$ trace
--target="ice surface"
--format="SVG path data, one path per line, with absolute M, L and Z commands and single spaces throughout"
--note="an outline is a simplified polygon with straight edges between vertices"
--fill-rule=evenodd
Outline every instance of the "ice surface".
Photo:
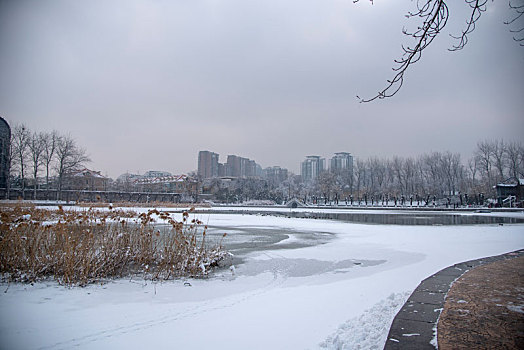
M 66 288 L 51 282 L 30 285 L 2 284 L 0 296 L 0 349 L 129 349 L 142 348 L 165 349 L 287 349 L 346 348 L 350 349 L 381 348 L 396 310 L 423 279 L 441 269 L 456 263 L 524 248 L 524 225 L 428 226 L 405 226 L 365 225 L 329 220 L 296 219 L 266 216 L 218 214 L 199 214 L 200 218 L 218 232 L 223 228 L 238 228 L 229 232 L 225 242 L 248 243 L 251 229 L 261 240 L 248 249 L 237 247 L 235 269 L 225 269 L 204 280 L 179 280 L 160 283 L 145 282 L 137 278 L 113 281 L 103 285 L 93 285 L 83 288 Z M 273 233 L 280 238 L 266 240 Z

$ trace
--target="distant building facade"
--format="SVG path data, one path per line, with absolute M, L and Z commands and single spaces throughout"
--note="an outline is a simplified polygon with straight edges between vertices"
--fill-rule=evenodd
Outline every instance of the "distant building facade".
M 203 179 L 217 177 L 219 176 L 219 155 L 216 153 L 208 151 L 200 151 L 198 157 L 198 176 Z
M 103 176 L 99 171 L 95 171 L 85 168 L 84 169 L 67 174 L 64 179 L 63 189 L 68 190 L 75 190 L 98 191 L 106 191 L 108 188 L 109 178 Z
M 0 117 L 0 188 L 7 188 L 7 184 L 9 180 L 9 170 L 10 164 L 9 155 L 11 135 L 11 130 L 9 125 L 6 120 Z
M 172 176 L 173 175 L 169 172 L 165 171 L 152 170 L 148 170 L 150 171 L 145 172 L 143 176 L 149 178 L 164 177 L 168 176 Z
M 198 182 L 194 179 L 186 175 L 168 175 L 170 176 L 152 177 L 145 177 L 135 180 L 135 185 L 139 192 L 160 192 L 181 193 L 196 194 L 198 189 Z
M 352 176 L 353 172 L 353 158 L 350 153 L 344 152 L 337 152 L 330 160 L 330 169 L 333 173 L 343 175 Z
M 302 179 L 306 182 L 312 181 L 316 179 L 325 169 L 325 159 L 318 156 L 307 156 L 305 160 L 301 164 L 301 173 Z
M 202 179 L 221 177 L 237 177 L 241 178 L 252 177 L 258 177 L 262 176 L 262 168 L 253 160 L 235 155 L 228 155 L 226 163 L 219 163 L 219 154 L 208 151 L 200 151 L 198 158 L 198 176 Z
M 121 175 L 120 175 L 113 184 L 113 188 L 111 188 L 115 190 L 126 191 L 134 191 L 135 189 L 136 181 L 140 179 L 144 178 L 144 176 L 139 174 L 125 173 Z
M 280 166 L 272 166 L 274 167 L 269 167 L 264 169 L 264 176 L 270 184 L 275 185 L 277 185 L 283 182 L 288 179 L 288 170 L 284 168 L 278 167 Z
M 228 155 L 227 162 L 225 165 L 225 170 L 226 176 L 235 177 L 252 177 L 261 176 L 261 167 L 253 160 L 247 158 L 241 157 L 234 155 Z

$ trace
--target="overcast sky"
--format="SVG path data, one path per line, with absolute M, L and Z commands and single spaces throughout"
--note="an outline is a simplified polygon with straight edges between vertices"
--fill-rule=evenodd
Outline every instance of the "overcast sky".
M 490 2 L 464 50 L 453 53 L 447 50 L 455 42 L 448 34 L 459 34 L 469 16 L 467 5 L 457 0 L 449 1 L 451 14 L 447 29 L 424 53 L 421 61 L 406 73 L 404 88 L 393 98 L 360 105 L 355 96 L 370 97 L 385 86 L 385 81 L 393 76 L 394 59 L 401 57 L 401 44 L 410 44 L 409 38 L 402 35 L 402 27 L 416 27 L 416 19 L 406 20 L 405 15 L 415 4 L 411 1 L 375 0 L 374 5 L 365 0 L 355 4 L 350 0 L 194 0 L 50 1 L 0 0 L 0 114 L 13 125 L 23 123 L 32 130 L 69 132 L 92 158 L 89 167 L 115 178 L 126 171 L 166 170 L 179 175 L 196 169 L 198 150 L 209 150 L 220 154 L 222 162 L 230 153 L 254 159 L 264 167 L 279 165 L 298 173 L 300 163 L 306 155 L 330 156 L 335 152 L 349 152 L 360 159 L 372 156 L 413 156 L 432 151 L 460 152 L 466 159 L 474 151 L 477 141 L 488 139 L 524 140 L 524 48 L 514 41 L 504 21 L 513 18 L 506 1 Z

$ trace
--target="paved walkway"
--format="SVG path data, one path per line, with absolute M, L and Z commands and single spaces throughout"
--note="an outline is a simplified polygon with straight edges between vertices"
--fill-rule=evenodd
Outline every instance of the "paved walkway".
M 388 350 L 397 349 L 435 349 L 435 332 L 438 323 L 438 349 L 524 349 L 524 249 L 511 253 L 469 261 L 451 266 L 427 278 L 416 289 L 394 319 L 384 349 Z
M 443 311 L 438 322 L 438 343 L 439 349 L 474 349 L 478 348 L 495 349 L 524 349 L 524 255 L 515 259 L 499 261 L 473 269 L 465 274 L 453 284 L 447 296 Z

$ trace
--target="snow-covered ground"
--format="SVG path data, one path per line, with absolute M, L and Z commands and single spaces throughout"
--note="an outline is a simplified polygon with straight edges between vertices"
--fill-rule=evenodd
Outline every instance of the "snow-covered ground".
M 407 226 L 367 225 L 328 220 L 296 219 L 269 216 L 218 214 L 199 214 L 200 218 L 211 227 L 213 232 L 227 232 L 226 245 L 229 241 L 240 262 L 234 268 L 220 271 L 206 280 L 181 280 L 158 283 L 145 282 L 139 279 L 124 279 L 84 288 L 66 288 L 51 282 L 32 285 L 2 284 L 0 296 L 0 349 L 136 349 L 140 348 L 171 349 L 313 349 L 318 348 L 381 349 L 394 316 L 412 291 L 424 278 L 454 263 L 524 248 L 524 225 Z

